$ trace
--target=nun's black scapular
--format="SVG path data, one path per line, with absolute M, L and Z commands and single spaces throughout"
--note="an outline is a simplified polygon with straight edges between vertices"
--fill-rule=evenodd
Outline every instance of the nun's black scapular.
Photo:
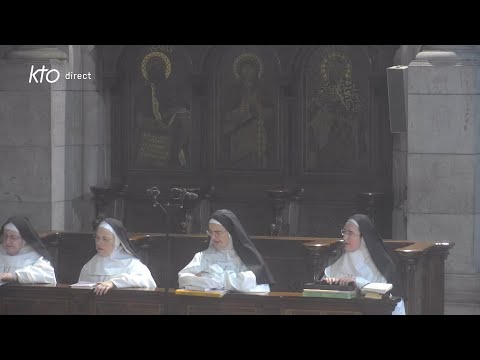
M 256 276 L 257 284 L 269 284 L 271 285 L 275 283 L 273 276 L 264 260 L 252 242 L 236 215 L 229 210 L 222 209 L 214 212 L 210 217 L 221 223 L 230 234 L 232 238 L 234 249 L 242 261 Z
M 368 216 L 363 214 L 356 214 L 350 217 L 350 218 L 355 220 L 358 224 L 360 233 L 364 240 L 371 257 L 374 263 L 377 268 L 387 280 L 387 282 L 393 285 L 392 293 L 398 296 L 403 296 L 404 294 L 399 278 L 397 268 L 392 258 L 386 248 L 383 240 L 377 231 L 374 225 Z

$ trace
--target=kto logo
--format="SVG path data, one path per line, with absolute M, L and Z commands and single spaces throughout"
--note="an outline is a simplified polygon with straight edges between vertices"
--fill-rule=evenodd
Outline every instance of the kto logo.
M 47 69 L 44 64 L 41 69 L 40 68 L 35 71 L 34 70 L 34 65 L 32 65 L 31 68 L 29 80 L 29 83 L 32 83 L 32 79 L 33 79 L 35 83 L 42 83 L 43 81 L 44 75 L 45 73 L 45 78 L 47 82 L 52 83 L 54 83 L 59 79 L 60 75 L 59 71 L 55 69 Z M 38 80 L 37 76 L 38 74 L 39 78 Z

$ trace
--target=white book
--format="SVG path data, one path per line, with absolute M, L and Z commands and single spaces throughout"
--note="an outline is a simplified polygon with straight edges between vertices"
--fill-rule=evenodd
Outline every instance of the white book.
M 185 290 L 202 291 L 220 291 L 224 289 L 211 288 L 199 286 L 191 285 L 186 285 L 185 288 Z
M 70 285 L 71 288 L 79 288 L 90 289 L 94 289 L 97 285 L 97 283 L 96 282 L 92 282 L 80 281 L 80 282 L 73 284 Z
M 362 291 L 366 293 L 371 292 L 380 294 L 384 294 L 391 290 L 393 287 L 393 285 L 389 283 L 369 283 L 362 288 Z

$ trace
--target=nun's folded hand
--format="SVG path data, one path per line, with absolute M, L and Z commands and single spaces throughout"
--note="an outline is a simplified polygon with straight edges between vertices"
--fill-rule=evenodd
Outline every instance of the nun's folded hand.
M 101 282 L 97 283 L 97 285 L 94 290 L 94 293 L 97 295 L 103 295 L 107 293 L 109 289 L 114 288 L 115 286 L 112 281 L 104 281 L 106 282 Z
M 355 277 L 353 275 L 349 275 L 347 276 L 341 277 L 337 280 L 339 281 L 339 285 L 344 286 L 351 282 L 355 282 Z
M 11 273 L 0 273 L 0 281 L 9 282 L 15 281 L 16 279 L 15 275 Z
M 335 283 L 339 280 L 337 278 L 331 277 L 325 277 L 327 278 L 322 279 L 326 281 L 326 283 L 330 285 Z

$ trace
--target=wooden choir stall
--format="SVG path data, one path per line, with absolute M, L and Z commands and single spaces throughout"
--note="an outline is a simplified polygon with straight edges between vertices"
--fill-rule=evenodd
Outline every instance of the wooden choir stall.
M 92 233 L 51 232 L 42 236 L 52 254 L 58 282 L 57 286 L 8 284 L 0 287 L 0 314 L 142 314 L 147 315 L 180 314 L 267 314 L 275 315 L 319 314 L 390 314 L 395 306 L 395 301 L 384 299 L 368 299 L 360 297 L 351 299 L 339 299 L 302 296 L 303 284 L 321 278 L 327 259 L 342 247 L 342 240 L 331 238 L 265 236 L 255 236 L 251 238 L 271 269 L 276 281 L 269 294 L 257 295 L 229 293 L 220 298 L 176 295 L 174 290 L 178 287 L 177 274 L 191 259 L 195 253 L 204 249 L 208 239 L 206 235 L 184 234 L 172 234 L 168 237 L 163 233 L 141 234 L 129 234 L 143 261 L 150 269 L 159 288 L 153 289 L 112 289 L 104 296 L 96 296 L 90 289 L 73 289 L 68 285 L 77 282 L 81 267 L 96 253 Z M 386 240 L 387 245 L 400 268 L 403 285 L 406 290 L 405 302 L 407 314 L 443 314 L 444 290 L 444 262 L 453 243 L 442 243 Z

